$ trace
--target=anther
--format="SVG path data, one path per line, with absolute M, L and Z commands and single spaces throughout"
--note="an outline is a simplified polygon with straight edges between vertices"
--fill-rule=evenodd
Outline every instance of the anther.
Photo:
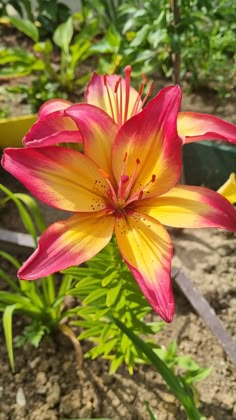
M 143 190 L 140 190 L 139 194 L 138 195 L 138 200 L 141 200 L 143 196 L 143 192 L 144 194 Z
M 117 93 L 117 91 L 121 81 L 121 78 L 119 78 L 116 82 L 114 88 L 114 93 Z
M 144 82 L 144 84 L 147 84 L 148 80 L 145 74 L 143 72 L 142 74 L 142 78 Z

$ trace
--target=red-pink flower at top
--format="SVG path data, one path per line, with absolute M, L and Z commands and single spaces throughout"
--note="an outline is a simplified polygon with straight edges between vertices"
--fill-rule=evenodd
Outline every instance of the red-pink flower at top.
M 188 228 L 215 227 L 236 231 L 236 212 L 232 205 L 221 195 L 206 188 L 177 185 L 181 171 L 182 138 L 177 131 L 177 122 L 181 99 L 181 90 L 178 86 L 164 88 L 142 109 L 140 95 L 133 90 L 123 98 L 118 88 L 129 90 L 129 72 L 126 68 L 126 79 L 108 78 L 104 81 L 96 76 L 109 92 L 119 95 L 120 103 L 117 98 L 117 110 L 122 110 L 121 116 L 111 115 L 96 104 L 82 104 L 72 105 L 66 101 L 53 101 L 47 103 L 40 111 L 39 120 L 24 139 L 28 147 L 17 149 L 11 148 L 5 149 L 2 161 L 2 166 L 18 179 L 39 199 L 47 204 L 74 214 L 66 220 L 54 223 L 42 234 L 36 250 L 20 269 L 18 274 L 21 279 L 33 280 L 74 265 L 78 265 L 91 258 L 107 245 L 114 233 L 122 256 L 145 296 L 154 309 L 165 321 L 170 322 L 174 314 L 174 301 L 171 284 L 171 261 L 173 252 L 171 240 L 167 231 L 163 225 Z M 57 146 L 63 141 L 67 146 L 83 142 L 83 152 L 69 147 Z M 91 101 L 89 90 L 91 86 L 87 90 L 87 100 Z

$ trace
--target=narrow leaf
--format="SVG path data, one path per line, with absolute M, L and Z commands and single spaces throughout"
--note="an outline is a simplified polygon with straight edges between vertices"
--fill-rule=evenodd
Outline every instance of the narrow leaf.
M 15 26 L 18 30 L 22 32 L 29 37 L 35 42 L 38 42 L 39 38 L 39 33 L 37 27 L 30 21 L 26 19 L 22 19 L 18 17 L 14 17 L 13 16 L 9 17 L 9 20 L 13 26 Z
M 6 343 L 9 361 L 12 371 L 15 372 L 14 361 L 13 347 L 12 336 L 12 319 L 13 313 L 16 307 L 16 305 L 9 305 L 11 306 L 7 306 L 3 314 L 3 324 L 4 332 Z

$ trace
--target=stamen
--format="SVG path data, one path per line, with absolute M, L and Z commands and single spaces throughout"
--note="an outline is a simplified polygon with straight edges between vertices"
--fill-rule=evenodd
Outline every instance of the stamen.
M 148 97 L 151 96 L 151 95 L 153 91 L 154 85 L 154 81 L 151 81 L 148 91 L 142 102 L 142 107 L 144 106 L 145 102 L 146 102 Z
M 132 202 L 137 200 L 141 200 L 143 197 L 143 193 L 144 195 L 145 190 L 150 184 L 155 182 L 156 180 L 156 176 L 157 175 L 153 174 L 150 181 L 149 181 L 136 193 L 127 200 L 125 204 L 126 206 Z
M 119 102 L 118 93 L 117 94 L 119 85 L 120 87 L 120 91 L 122 90 L 121 87 L 121 76 L 116 82 L 114 87 L 115 99 L 116 110 L 117 120 L 118 127 L 121 127 L 122 123 L 122 115 Z
M 140 165 L 140 161 L 137 157 L 136 161 L 136 165 L 133 172 L 131 178 L 130 176 L 129 182 L 125 191 L 124 197 L 125 201 L 128 197 L 135 181 L 136 179 L 138 168 L 139 163 Z
M 142 107 L 142 101 L 141 99 L 143 92 L 145 84 L 144 83 L 140 83 L 142 84 L 139 87 L 139 89 L 137 97 L 133 107 L 132 114 L 131 114 L 132 116 L 137 114 L 138 109 L 141 104 Z
M 142 78 L 144 82 L 144 84 L 147 84 L 148 82 L 148 80 L 145 74 L 143 72 L 142 74 Z
M 107 84 L 107 76 L 105 75 L 103 76 L 104 86 L 106 87 L 107 95 L 108 95 L 108 99 L 109 103 L 112 116 L 113 120 L 115 120 L 113 108 L 110 94 L 109 88 Z
M 116 193 L 112 184 L 109 178 L 109 175 L 101 168 L 98 169 L 98 170 L 106 180 L 107 183 L 109 187 L 109 195 L 114 204 L 118 206 L 118 202 Z
M 125 152 L 123 159 L 123 164 L 120 179 L 118 187 L 118 196 L 120 200 L 122 200 L 124 199 L 125 185 L 128 181 L 130 177 L 125 174 L 126 168 L 127 152 Z
M 124 123 L 127 119 L 128 115 L 129 102 L 130 90 L 130 86 L 131 74 L 132 70 L 131 66 L 126 66 L 125 69 L 125 88 L 126 86 L 125 95 L 125 102 L 124 119 Z

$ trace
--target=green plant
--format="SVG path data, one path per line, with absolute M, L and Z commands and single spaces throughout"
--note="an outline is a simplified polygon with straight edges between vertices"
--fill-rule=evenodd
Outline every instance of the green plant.
M 18 18 L 9 17 L 8 21 L 20 31 L 26 35 L 34 41 L 32 53 L 25 50 L 19 47 L 9 48 L 4 48 L 0 50 L 0 76 L 6 79 L 14 77 L 33 75 L 35 78 L 30 86 L 18 86 L 18 90 L 24 93 L 28 98 L 33 99 L 32 107 L 34 111 L 38 109 L 40 105 L 48 99 L 59 96 L 68 97 L 68 92 L 72 92 L 76 87 L 81 86 L 88 79 L 91 73 L 87 72 L 79 78 L 77 73 L 78 65 L 85 61 L 91 55 L 90 48 L 92 34 L 89 34 L 88 30 L 81 31 L 78 35 L 74 37 L 73 19 L 71 17 L 63 23 L 58 26 L 53 35 L 53 42 L 48 39 L 44 41 L 40 41 L 40 35 L 37 26 L 29 20 L 25 20 Z M 60 48 L 59 63 L 57 63 L 52 58 L 55 54 L 56 48 Z
M 37 0 L 34 5 L 31 0 L 0 0 L 0 16 L 4 16 L 8 15 L 8 10 L 7 6 L 11 6 L 18 14 L 22 18 L 27 17 L 27 19 L 34 23 L 36 20 L 39 25 L 40 34 L 46 36 L 44 35 L 52 34 L 57 26 L 68 18 L 70 14 L 70 10 L 68 6 L 64 3 L 60 2 L 57 0 L 52 1 L 50 0 Z
M 192 89 L 207 86 L 214 90 L 222 97 L 230 96 L 235 88 L 236 60 L 234 40 L 236 9 L 230 2 L 221 0 L 215 2 L 195 0 L 179 2 L 175 0 L 168 2 L 164 0 L 152 0 L 141 2 L 118 2 L 116 12 L 116 20 L 107 20 L 108 28 L 92 48 L 95 54 L 102 54 L 99 61 L 99 71 L 111 73 L 131 63 L 134 70 L 134 76 L 141 72 L 154 74 L 159 73 L 162 77 L 171 78 L 178 84 L 186 80 Z M 100 1 L 100 7 L 105 7 L 107 1 Z

